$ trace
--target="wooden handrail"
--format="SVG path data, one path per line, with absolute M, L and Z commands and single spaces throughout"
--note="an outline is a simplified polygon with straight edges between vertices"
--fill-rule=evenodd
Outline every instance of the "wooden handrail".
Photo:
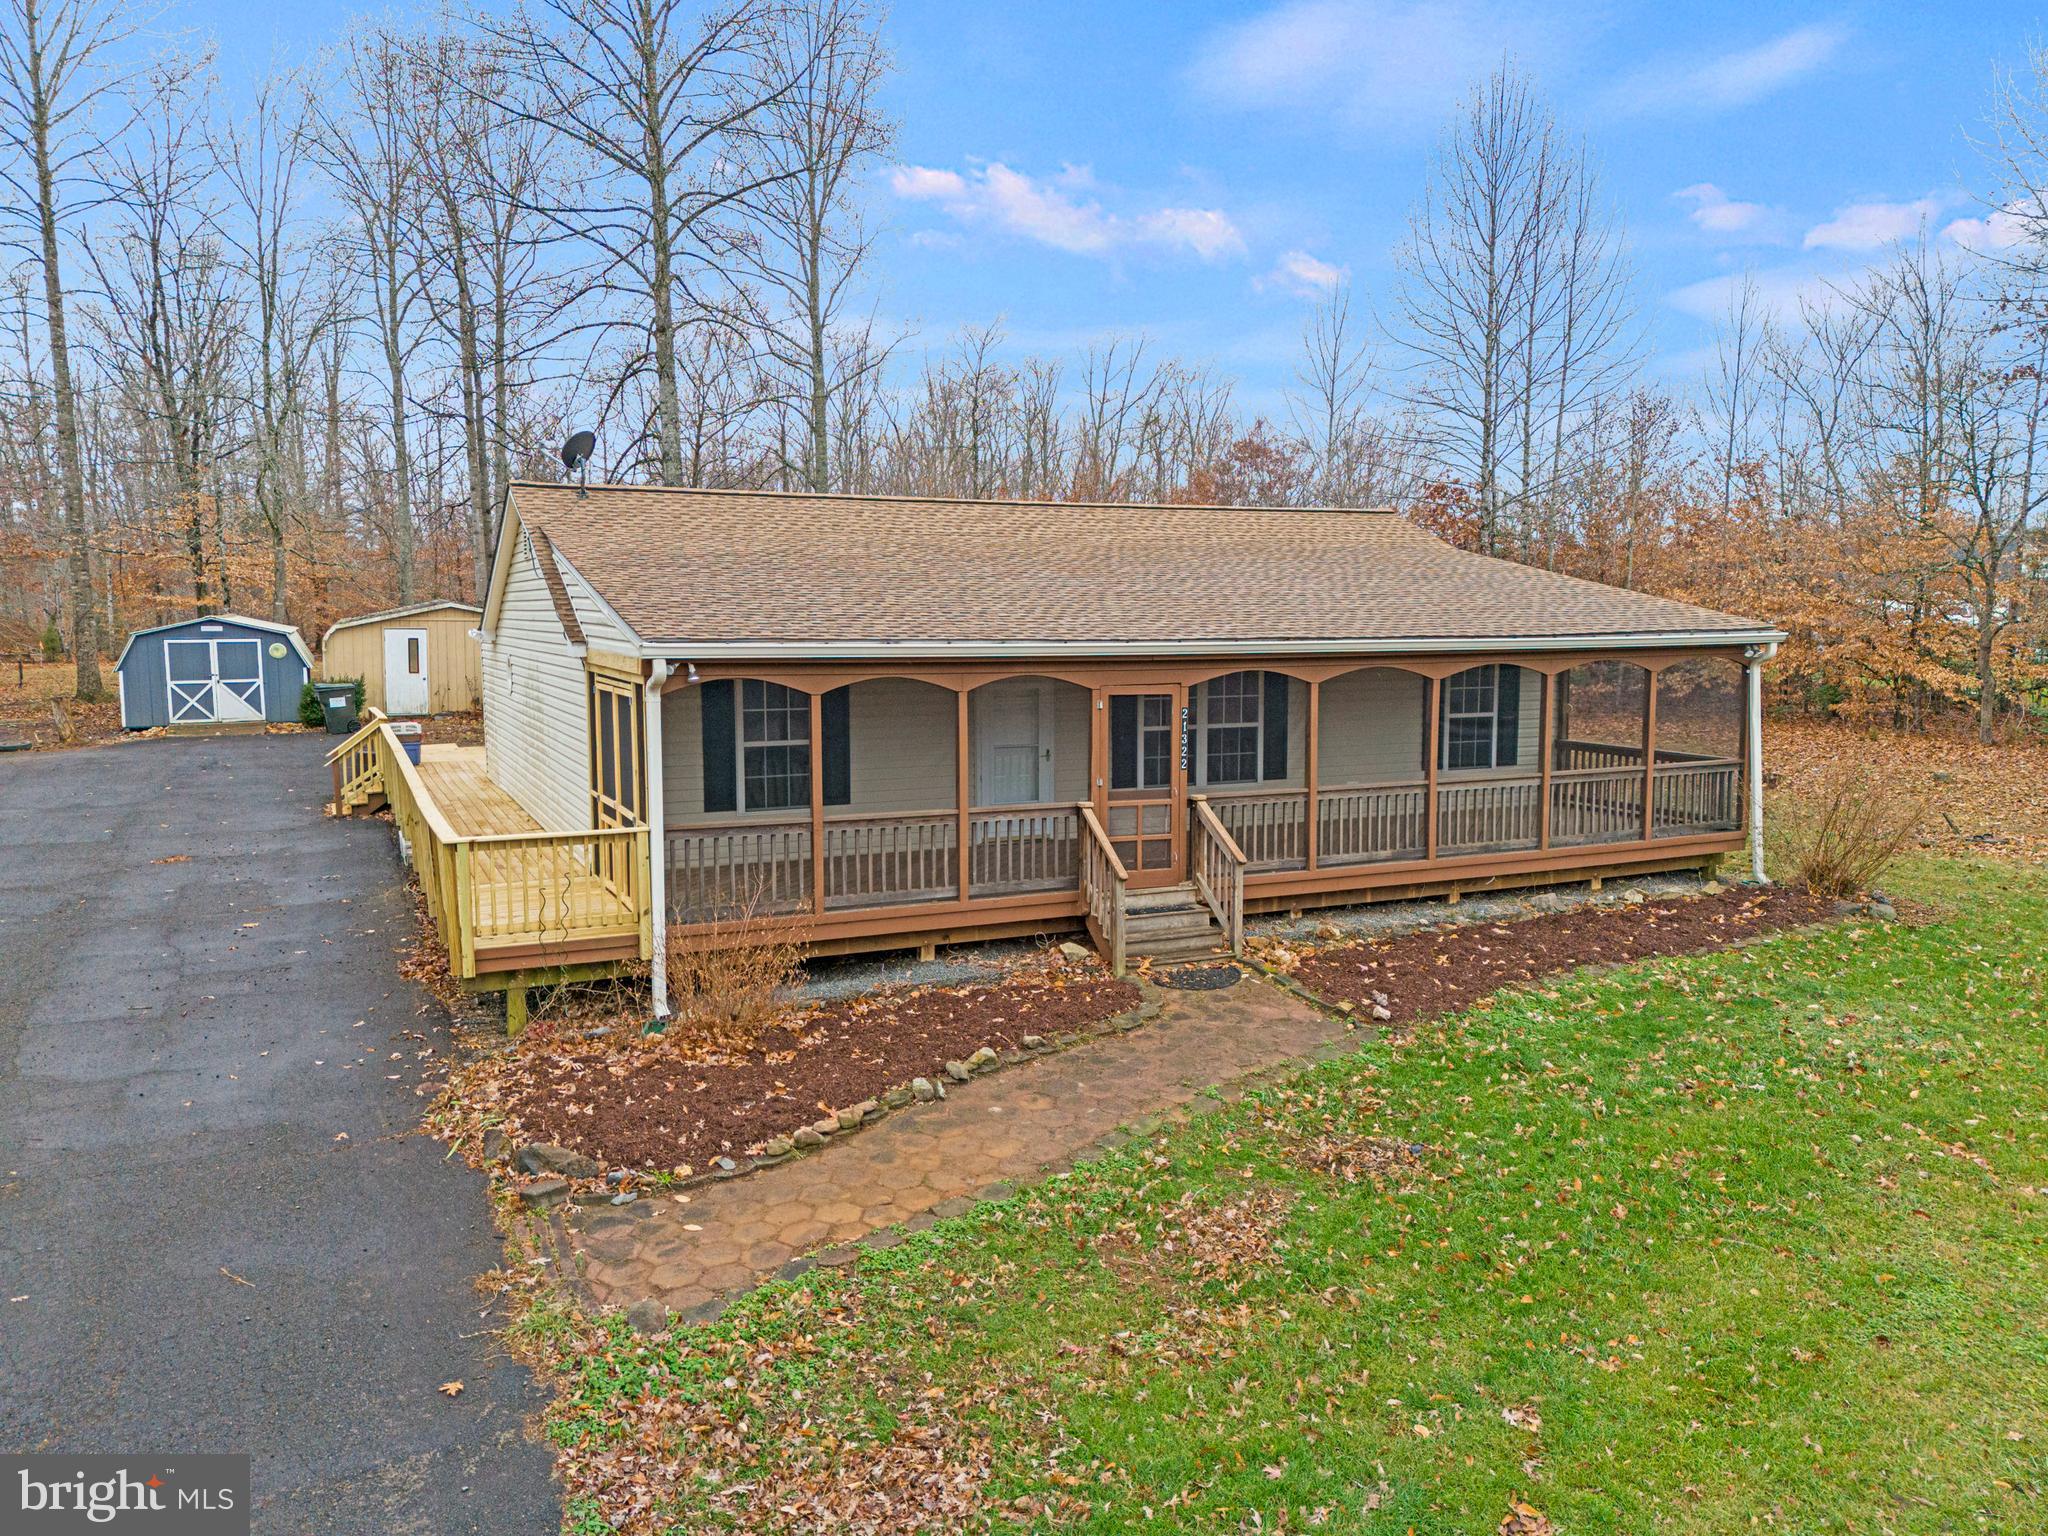
M 381 710 L 371 705 L 366 711 L 358 728 L 341 743 L 326 754 L 323 764 L 331 765 L 353 747 L 360 743 L 388 718 Z
M 1087 802 L 1078 802 L 1077 807 L 1084 827 L 1088 830 L 1118 881 L 1128 882 L 1128 871 L 1116 853 L 1106 833 L 1091 804 Z
M 1216 839 L 1226 852 L 1238 865 L 1243 866 L 1248 862 L 1246 856 L 1230 832 L 1222 823 L 1203 795 L 1195 795 L 1190 797 L 1199 818 L 1207 832 Z

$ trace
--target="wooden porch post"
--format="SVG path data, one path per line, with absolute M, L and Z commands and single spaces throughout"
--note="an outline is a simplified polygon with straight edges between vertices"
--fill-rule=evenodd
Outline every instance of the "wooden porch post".
M 1320 680 L 1312 679 L 1308 683 L 1306 729 L 1307 734 L 1305 756 L 1306 802 L 1306 868 L 1311 872 L 1317 870 L 1319 858 L 1319 746 Z
M 1547 850 L 1551 843 L 1552 792 L 1554 717 L 1554 673 L 1540 673 L 1539 699 L 1542 712 L 1539 731 L 1540 777 L 1539 849 Z
M 824 788 L 822 774 L 822 694 L 814 690 L 809 693 L 809 769 L 813 891 L 812 908 L 814 915 L 822 917 L 825 910 Z
M 1429 683 L 1425 719 L 1426 809 L 1426 834 L 1425 861 L 1434 862 L 1438 855 L 1438 802 L 1437 783 L 1439 756 L 1439 717 L 1443 684 L 1442 676 L 1432 676 Z
M 1645 761 L 1641 840 L 1647 842 L 1652 839 L 1654 827 L 1655 753 L 1656 748 L 1658 671 L 1646 671 L 1647 685 L 1644 726 L 1644 741 Z
M 969 737 L 969 692 L 965 687 L 956 689 L 956 778 L 958 897 L 963 903 L 969 900 L 971 888 Z

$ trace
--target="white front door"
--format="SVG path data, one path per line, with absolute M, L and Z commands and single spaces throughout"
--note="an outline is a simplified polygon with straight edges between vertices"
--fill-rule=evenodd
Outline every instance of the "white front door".
M 1004 683 L 991 684 L 975 692 L 975 804 L 986 806 L 1001 806 L 1044 802 L 1050 797 L 1052 785 L 1050 694 L 1045 683 Z
M 396 717 L 425 715 L 430 711 L 427 666 L 427 631 L 423 628 L 389 628 L 384 631 L 384 692 L 386 713 Z

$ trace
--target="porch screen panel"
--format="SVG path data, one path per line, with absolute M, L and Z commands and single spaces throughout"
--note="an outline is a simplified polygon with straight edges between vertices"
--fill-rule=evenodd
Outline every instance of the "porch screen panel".
M 1636 841 L 1643 829 L 1644 764 L 1649 674 L 1631 661 L 1584 663 L 1558 675 L 1553 686 L 1551 840 L 1557 846 Z
M 645 821 L 644 777 L 642 767 L 643 736 L 638 686 L 628 680 L 593 673 L 590 677 L 592 820 L 597 827 L 638 826 Z
M 1743 823 L 1746 698 L 1743 668 L 1733 658 L 1708 656 L 1679 661 L 1657 674 L 1657 741 L 1653 791 L 1653 837 L 1681 837 L 1739 830 Z

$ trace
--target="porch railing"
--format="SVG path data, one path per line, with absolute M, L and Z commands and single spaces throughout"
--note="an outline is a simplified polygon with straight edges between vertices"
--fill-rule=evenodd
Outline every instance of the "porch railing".
M 1190 839 L 1190 871 L 1194 884 L 1225 936 L 1232 955 L 1243 954 L 1244 878 L 1249 864 L 1245 853 L 1204 796 L 1191 796 Z
M 1076 889 L 1079 882 L 1082 830 L 1077 806 L 1020 805 L 976 809 L 970 813 L 970 897 L 989 897 Z
M 1638 753 L 1636 766 L 1559 770 L 1552 776 L 1551 841 L 1556 846 L 1632 841 L 1642 837 L 1644 776 Z
M 1125 924 L 1128 872 L 1114 850 L 1103 827 L 1092 806 L 1082 802 L 1076 809 L 1083 831 L 1080 874 L 1081 888 L 1091 932 L 1115 976 L 1122 976 L 1126 969 Z
M 779 916 L 811 910 L 813 867 L 810 826 L 808 820 L 687 825 L 671 827 L 666 832 L 666 890 L 671 914 L 683 921 L 730 921 L 738 917 Z
M 1244 854 L 1248 870 L 1255 872 L 1305 868 L 1307 841 L 1307 811 L 1305 790 L 1296 789 L 1273 791 L 1210 791 L 1207 799 L 1216 820 L 1224 827 Z
M 1542 788 L 1540 774 L 1520 777 L 1440 781 L 1438 787 L 1438 847 L 1440 853 L 1467 853 L 1535 848 L 1541 837 Z
M 1653 835 L 1659 837 L 1687 836 L 1738 830 L 1742 824 L 1741 792 L 1742 766 L 1738 759 L 1683 758 L 1669 762 L 1661 751 L 1655 771 L 1652 816 Z
M 958 818 L 953 810 L 895 814 L 827 817 L 824 826 L 825 909 L 829 910 L 948 899 L 958 897 Z
M 1426 850 L 1427 782 L 1420 780 L 1329 786 L 1319 791 L 1320 862 L 1329 866 L 1423 857 Z

